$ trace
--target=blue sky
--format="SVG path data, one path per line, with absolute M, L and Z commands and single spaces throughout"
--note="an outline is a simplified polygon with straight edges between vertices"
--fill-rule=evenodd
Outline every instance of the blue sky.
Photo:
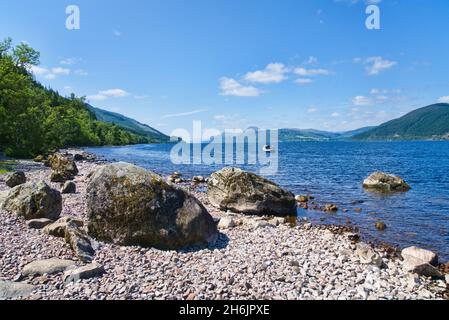
M 127 115 L 168 133 L 177 128 L 191 129 L 193 120 L 202 120 L 204 126 L 214 128 L 243 128 L 254 125 L 266 128 L 311 128 L 338 131 L 379 124 L 417 108 L 439 101 L 449 101 L 449 2 L 445 0 L 284 0 L 280 1 L 254 0 L 198 0 L 72 1 L 9 1 L 1 0 L 0 5 L 0 38 L 11 36 L 15 42 L 25 41 L 41 52 L 41 65 L 33 70 L 38 80 L 64 94 L 74 93 L 88 98 L 92 105 Z M 373 1 L 380 7 L 381 30 L 368 30 L 365 26 L 366 6 Z M 66 7 L 71 4 L 79 5 L 81 16 L 81 30 L 65 29 Z

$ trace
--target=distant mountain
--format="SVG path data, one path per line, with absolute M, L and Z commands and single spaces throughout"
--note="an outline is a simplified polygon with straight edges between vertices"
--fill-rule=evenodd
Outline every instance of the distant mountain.
M 154 139 L 154 142 L 170 142 L 170 137 L 155 129 L 145 124 L 143 124 L 131 118 L 125 116 L 118 113 L 112 112 L 97 108 L 87 104 L 88 109 L 95 114 L 97 120 L 109 123 L 112 123 L 131 132 Z
M 354 136 L 369 130 L 373 129 L 375 127 L 367 127 L 351 131 L 343 132 L 333 132 L 323 131 L 312 129 L 279 129 L 279 141 L 285 142 L 292 141 L 329 141 L 349 139 Z
M 434 140 L 449 140 L 449 104 L 445 103 L 439 103 L 415 110 L 398 119 L 390 121 L 375 128 L 354 136 L 354 140 Z

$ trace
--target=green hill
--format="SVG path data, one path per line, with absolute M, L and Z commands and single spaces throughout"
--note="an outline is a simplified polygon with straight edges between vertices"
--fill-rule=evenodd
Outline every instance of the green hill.
M 351 131 L 343 132 L 333 132 L 323 131 L 311 129 L 279 129 L 279 141 L 285 142 L 294 141 L 328 141 L 343 140 L 348 139 L 356 135 L 369 130 L 373 129 L 375 127 L 367 127 Z
M 151 127 L 145 124 L 143 124 L 133 119 L 120 114 L 119 113 L 111 112 L 91 106 L 92 105 L 87 104 L 87 108 L 92 111 L 95 115 L 98 121 L 114 124 L 120 127 L 136 134 L 148 137 L 154 140 L 154 142 L 169 142 L 170 137 Z
M 30 71 L 31 67 L 39 64 L 40 54 L 25 43 L 13 47 L 11 38 L 8 38 L 0 43 L 0 151 L 4 152 L 6 156 L 29 158 L 41 154 L 45 154 L 60 148 L 87 146 L 120 145 L 137 144 L 159 142 L 161 134 L 155 130 L 124 117 L 119 121 L 99 121 L 107 117 L 106 113 L 93 110 L 87 107 L 84 99 L 75 97 L 64 97 L 50 88 L 46 88 L 36 81 Z M 118 115 L 113 116 L 117 119 L 121 117 Z
M 358 140 L 444 140 L 449 140 L 449 104 L 444 103 L 440 103 L 421 108 L 411 112 L 401 118 L 390 121 L 364 133 L 354 136 L 353 139 Z

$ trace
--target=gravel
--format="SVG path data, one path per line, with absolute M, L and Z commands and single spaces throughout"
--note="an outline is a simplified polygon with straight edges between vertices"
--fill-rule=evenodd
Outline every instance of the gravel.
M 401 261 L 389 257 L 380 249 L 374 249 L 383 261 L 382 268 L 361 262 L 356 252 L 356 244 L 348 238 L 349 233 L 336 234 L 309 224 L 302 226 L 292 226 L 281 221 L 260 217 L 232 216 L 233 223 L 222 230 L 217 243 L 207 248 L 192 248 L 180 251 L 162 251 L 150 248 L 124 247 L 98 242 L 93 243 L 96 250 L 94 263 L 104 267 L 105 272 L 101 277 L 65 282 L 62 274 L 20 277 L 23 267 L 33 261 L 53 258 L 78 260 L 64 240 L 43 234 L 40 230 L 29 229 L 25 221 L 0 210 L 0 281 L 19 281 L 33 285 L 34 290 L 22 299 L 79 299 L 102 300 L 145 299 L 184 299 L 188 300 L 219 299 L 284 299 L 288 300 L 313 299 L 351 300 L 356 299 L 441 299 L 448 286 L 445 282 L 417 276 L 404 271 Z M 76 194 L 63 194 L 63 216 L 73 216 L 85 220 L 85 192 L 87 176 L 98 164 L 90 162 L 78 162 L 80 173 L 75 179 L 77 190 Z M 28 181 L 44 180 L 54 188 L 59 189 L 62 185 L 49 182 L 50 170 L 34 163 L 21 162 L 20 168 L 26 171 Z M 225 213 L 211 207 L 205 194 L 193 184 L 183 183 L 183 187 L 189 189 L 206 207 L 215 218 L 230 217 Z M 8 189 L 0 176 L 0 192 Z M 86 265 L 77 261 L 78 268 Z

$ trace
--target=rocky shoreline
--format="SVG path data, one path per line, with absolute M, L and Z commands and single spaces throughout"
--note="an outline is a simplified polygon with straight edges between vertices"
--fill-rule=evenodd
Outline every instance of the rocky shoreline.
M 95 252 L 92 262 L 81 262 L 65 239 L 51 236 L 38 229 L 30 228 L 24 219 L 0 209 L 0 298 L 25 299 L 29 300 L 66 299 L 114 300 L 119 299 L 290 299 L 330 299 L 335 300 L 370 299 L 447 299 L 448 286 L 445 280 L 421 276 L 407 271 L 402 261 L 383 248 L 373 248 L 358 241 L 358 236 L 350 230 L 340 227 L 314 226 L 308 223 L 291 225 L 287 219 L 244 215 L 218 209 L 209 202 L 200 179 L 195 182 L 178 180 L 178 185 L 197 198 L 217 222 L 220 232 L 216 241 L 207 247 L 196 247 L 180 250 L 161 250 L 131 246 L 123 246 L 91 240 L 91 244 Z M 100 166 L 101 162 L 80 160 L 77 164 L 78 173 L 73 177 L 77 192 L 62 194 L 62 217 L 71 217 L 87 224 L 86 191 L 90 173 Z M 36 162 L 19 161 L 19 169 L 25 171 L 28 181 L 34 182 L 43 181 L 56 190 L 61 190 L 61 182 L 51 182 L 52 170 Z M 4 174 L 0 179 L 0 192 L 8 190 Z

